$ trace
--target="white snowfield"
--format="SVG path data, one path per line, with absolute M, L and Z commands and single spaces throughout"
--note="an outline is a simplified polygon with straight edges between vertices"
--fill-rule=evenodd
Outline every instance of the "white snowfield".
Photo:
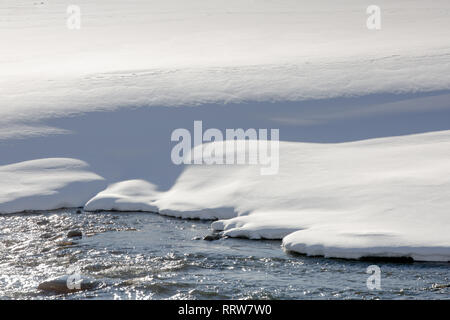
M 450 36 L 450 1 L 380 0 L 376 3 L 381 9 L 381 30 L 367 30 L 367 4 L 360 1 L 256 0 L 164 0 L 43 1 L 1 0 L 0 8 L 0 213 L 84 206 L 86 210 L 148 211 L 185 218 L 213 219 L 212 228 L 230 237 L 282 239 L 285 249 L 310 255 L 349 258 L 372 256 L 406 257 L 428 261 L 450 261 L 450 173 Z M 206 128 L 280 128 L 279 174 L 262 176 L 259 165 L 195 165 L 175 166 L 170 162 L 171 132 L 178 127 L 191 128 L 193 120 L 203 120 Z M 81 8 L 81 30 L 67 29 L 67 7 L 74 4 Z
M 0 52 L 0 125 L 55 117 L 89 111 L 141 106 L 177 106 L 196 105 L 215 102 L 270 101 L 290 101 L 392 92 L 410 92 L 450 89 L 450 17 L 448 0 L 435 0 L 430 4 L 420 0 L 380 0 L 376 3 L 382 10 L 381 31 L 368 30 L 366 26 L 368 4 L 355 0 L 342 1 L 276 0 L 270 1 L 246 0 L 170 0 L 158 1 L 136 0 L 76 0 L 81 12 L 81 29 L 72 31 L 67 28 L 67 7 L 76 3 L 70 0 L 37 2 L 33 4 L 26 0 L 2 0 L 0 7 L 0 37 L 4 43 Z M 36 126 L 29 134 L 48 133 L 49 128 Z

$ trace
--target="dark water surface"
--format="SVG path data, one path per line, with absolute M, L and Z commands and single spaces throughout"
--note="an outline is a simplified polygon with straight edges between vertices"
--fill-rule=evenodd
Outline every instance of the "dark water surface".
M 211 232 L 209 222 L 175 219 L 149 213 L 117 213 L 109 212 L 77 214 L 75 209 L 48 212 L 0 215 L 0 298 L 5 299 L 246 299 L 407 299 L 450 299 L 450 268 L 448 263 L 411 263 L 367 262 L 301 256 L 288 254 L 281 249 L 279 241 L 257 241 L 238 239 L 222 239 L 215 241 L 206 241 L 198 239 Z M 74 273 L 76 269 L 94 285 L 87 290 L 71 293 L 57 293 L 38 289 L 38 285 L 48 279 Z M 381 290 L 368 290 L 366 268 L 375 263 L 381 268 Z M 69 230 L 80 230 L 84 234 L 81 239 L 65 238 Z

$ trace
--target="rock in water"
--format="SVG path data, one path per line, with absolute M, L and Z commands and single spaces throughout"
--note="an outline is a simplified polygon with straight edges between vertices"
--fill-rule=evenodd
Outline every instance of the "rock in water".
M 49 223 L 48 219 L 47 219 L 44 218 L 36 222 L 37 225 L 45 225 Z
M 206 235 L 203 239 L 203 240 L 210 241 L 218 240 L 222 237 L 220 233 L 215 233 L 217 232 Z
M 61 240 L 63 241 L 58 241 L 56 244 L 57 246 L 62 247 L 70 246 L 76 244 L 76 242 L 65 240 Z
M 70 293 L 85 290 L 90 290 L 96 287 L 97 282 L 85 277 L 78 275 L 65 275 L 63 276 L 47 280 L 39 284 L 38 289 L 49 292 L 60 293 Z
M 72 230 L 68 232 L 67 237 L 70 238 L 78 237 L 81 238 L 82 236 L 82 232 L 78 230 Z

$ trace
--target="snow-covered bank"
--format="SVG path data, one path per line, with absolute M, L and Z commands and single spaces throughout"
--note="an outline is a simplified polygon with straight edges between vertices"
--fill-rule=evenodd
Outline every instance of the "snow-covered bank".
M 88 202 L 87 209 L 157 210 L 163 214 L 185 218 L 222 219 L 212 224 L 213 229 L 224 231 L 224 235 L 234 237 L 282 239 L 285 249 L 311 255 L 323 255 L 327 257 L 360 258 L 366 256 L 399 257 L 410 257 L 416 260 L 437 261 L 450 261 L 449 209 L 450 203 L 450 131 L 386 138 L 339 144 L 280 143 L 280 173 L 273 176 L 260 176 L 259 166 L 189 165 L 169 191 L 155 194 L 152 184 L 146 189 L 142 182 L 137 190 L 135 182 L 126 182 L 116 185 Z M 116 206 L 104 202 L 105 197 L 111 199 Z
M 277 175 L 261 176 L 259 165 L 189 165 L 185 167 L 173 186 L 168 191 L 161 191 L 152 183 L 142 180 L 128 180 L 112 184 L 104 190 L 105 184 L 113 182 L 109 179 L 105 181 L 97 174 L 87 171 L 86 164 L 78 160 L 68 159 L 45 159 L 0 166 L 0 174 L 3 194 L 0 198 L 0 213 L 61 208 L 85 205 L 85 210 L 150 211 L 183 218 L 220 219 L 211 224 L 214 230 L 223 230 L 224 235 L 235 237 L 282 239 L 285 249 L 307 254 L 334 257 L 357 258 L 365 256 L 407 256 L 416 260 L 450 261 L 450 239 L 447 231 L 450 224 L 448 192 L 450 188 L 450 130 L 428 133 L 338 143 L 324 143 L 280 142 L 280 171 Z
M 88 171 L 88 165 L 84 162 L 76 159 L 54 158 L 49 158 L 22 162 L 4 166 L 0 166 L 0 213 L 4 213 L 19 212 L 29 210 L 42 210 L 63 208 L 70 207 L 81 207 L 105 185 L 104 179 L 100 176 L 92 172 Z
M 87 211 L 98 211 L 102 210 L 113 211 L 140 211 L 153 212 L 157 211 L 157 207 L 151 204 L 153 201 L 157 199 L 159 193 L 156 191 L 156 187 L 152 184 L 142 180 L 130 180 L 110 185 L 107 189 L 106 189 L 98 194 L 87 202 L 83 208 Z
M 285 248 L 302 253 L 354 258 L 366 255 L 405 255 L 420 260 L 449 260 L 448 214 L 450 123 L 450 2 L 435 0 L 432 7 L 420 0 L 378 1 L 382 11 L 382 30 L 376 31 L 366 29 L 366 6 L 359 1 L 324 1 L 317 5 L 309 1 L 146 1 L 77 1 L 82 13 L 81 30 L 68 30 L 66 25 L 68 1 L 31 3 L 20 0 L 5 0 L 0 5 L 0 13 L 9 19 L 0 19 L 0 36 L 9 44 L 0 51 L 0 213 L 85 205 L 85 210 L 157 211 L 162 214 L 188 218 L 216 219 L 212 227 L 234 237 L 283 239 Z M 202 120 L 208 128 L 275 128 L 280 130 L 280 172 L 273 176 L 260 176 L 260 166 L 176 166 L 170 161 L 171 133 L 178 128 L 191 129 L 194 120 Z

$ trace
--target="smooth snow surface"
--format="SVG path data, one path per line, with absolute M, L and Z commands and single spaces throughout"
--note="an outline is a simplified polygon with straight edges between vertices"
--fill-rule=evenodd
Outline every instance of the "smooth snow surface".
M 0 125 L 89 111 L 141 106 L 180 106 L 219 102 L 264 101 L 292 101 L 389 92 L 408 92 L 450 89 L 450 13 L 448 0 L 435 0 L 431 5 L 420 0 L 381 0 L 376 3 L 382 10 L 382 26 L 380 31 L 367 30 L 367 5 L 358 0 L 313 2 L 306 0 L 241 1 L 195 0 L 189 1 L 105 0 L 101 1 L 79 0 L 76 4 L 81 8 L 81 30 L 70 30 L 66 27 L 68 0 L 30 3 L 24 0 L 3 0 L 0 6 L 0 37 L 3 41 L 0 59 Z

